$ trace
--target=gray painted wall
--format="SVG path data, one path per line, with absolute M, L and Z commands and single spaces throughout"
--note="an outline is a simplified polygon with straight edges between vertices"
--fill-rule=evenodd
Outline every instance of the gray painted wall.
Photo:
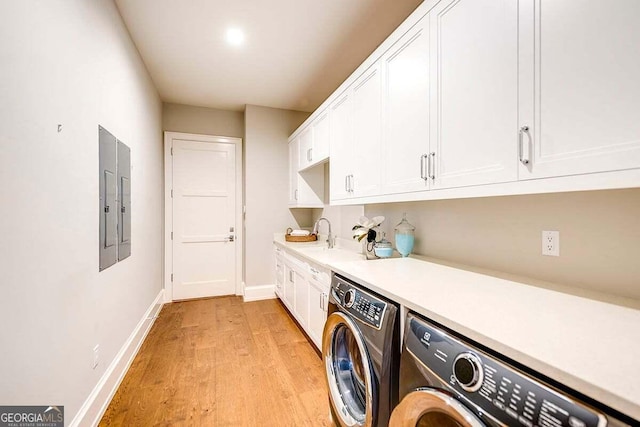
M 366 216 L 386 215 L 385 228 L 388 236 L 393 237 L 393 228 L 401 220 L 403 212 L 407 212 L 408 220 L 417 227 L 415 253 L 472 266 L 500 271 L 564 285 L 640 300 L 640 189 L 595 191 L 419 202 L 370 205 L 365 207 Z M 541 233 L 544 229 L 560 231 L 560 257 L 541 256 Z
M 162 124 L 164 131 L 169 131 L 210 135 L 235 137 L 244 138 L 244 112 L 232 111 L 168 103 L 163 103 Z
M 287 227 L 308 226 L 311 222 L 311 210 L 288 209 L 289 170 L 288 165 L 288 137 L 309 115 L 308 113 L 248 105 L 245 111 L 245 203 L 246 207 L 245 230 L 245 286 L 275 285 L 275 273 L 272 258 L 272 245 L 274 232 L 284 233 Z
M 161 101 L 113 2 L 109 0 L 51 0 L 36 3 L 29 1 L 4 2 L 2 6 L 3 24 L 0 28 L 0 100 L 0 174 L 3 211 L 0 223 L 1 251 L 0 345 L 0 401 L 4 405 L 64 405 L 67 422 L 71 421 L 161 290 L 163 190 Z M 132 148 L 132 255 L 103 272 L 98 272 L 98 127 L 99 123 Z M 99 366 L 92 370 L 93 347 L 99 343 Z

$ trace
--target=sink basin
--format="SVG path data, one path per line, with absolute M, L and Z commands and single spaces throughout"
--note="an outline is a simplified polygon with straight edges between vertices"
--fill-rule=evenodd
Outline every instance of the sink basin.
M 301 247 L 297 249 L 303 252 L 323 252 L 341 250 L 338 248 L 332 248 L 330 249 L 325 245 L 321 246 L 315 246 Z
M 358 260 L 362 259 L 362 255 L 358 253 L 341 248 L 333 248 L 329 249 L 326 245 L 321 246 L 317 245 L 318 246 L 298 247 L 296 249 L 299 253 L 317 261 L 323 264 L 327 264 L 333 262 Z

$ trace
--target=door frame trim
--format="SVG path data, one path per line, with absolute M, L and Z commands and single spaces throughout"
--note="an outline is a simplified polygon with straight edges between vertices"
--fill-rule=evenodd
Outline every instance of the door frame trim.
M 209 143 L 233 143 L 235 147 L 236 166 L 236 205 L 235 210 L 236 230 L 235 235 L 236 251 L 235 255 L 236 261 L 235 270 L 236 274 L 235 295 L 243 295 L 243 278 L 242 274 L 244 230 L 243 215 L 243 175 L 242 162 L 243 138 L 164 131 L 164 237 L 163 241 L 164 247 L 163 270 L 164 302 L 173 302 L 173 284 L 171 278 L 173 271 L 173 248 L 171 236 L 173 219 L 173 209 L 171 192 L 172 188 L 172 148 L 174 139 L 188 139 L 194 141 Z

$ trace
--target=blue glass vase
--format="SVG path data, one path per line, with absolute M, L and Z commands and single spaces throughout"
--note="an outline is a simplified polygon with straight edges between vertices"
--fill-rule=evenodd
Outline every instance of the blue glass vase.
M 397 251 L 403 256 L 401 257 L 406 257 L 412 252 L 414 245 L 415 239 L 414 235 L 415 227 L 408 222 L 406 218 L 406 213 L 404 213 L 402 221 L 396 226 L 395 231 L 395 242 Z

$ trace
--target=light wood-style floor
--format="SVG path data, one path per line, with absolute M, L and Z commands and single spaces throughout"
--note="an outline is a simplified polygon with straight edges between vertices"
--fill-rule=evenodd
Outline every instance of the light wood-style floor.
M 222 297 L 169 304 L 165 305 L 101 421 L 100 426 L 331 426 L 327 394 L 320 357 L 277 300 L 243 303 L 241 297 Z

